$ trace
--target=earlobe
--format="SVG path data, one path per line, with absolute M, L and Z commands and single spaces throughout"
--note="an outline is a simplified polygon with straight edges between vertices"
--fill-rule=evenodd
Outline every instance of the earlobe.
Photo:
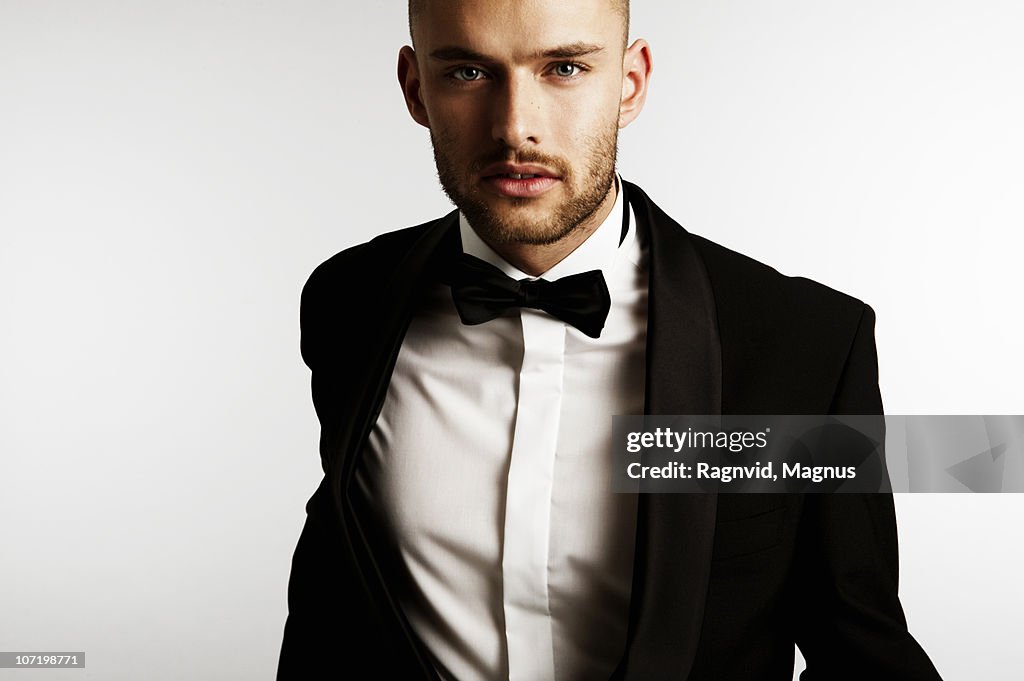
M 405 45 L 400 51 L 398 60 L 397 71 L 398 78 L 410 115 L 416 122 L 425 127 L 430 127 L 426 109 L 421 96 L 421 83 L 416 55 L 413 49 Z
M 620 102 L 619 127 L 624 128 L 637 118 L 642 110 L 645 102 L 649 81 L 653 68 L 653 63 L 649 44 L 644 39 L 637 39 L 625 52 L 623 63 L 623 75 L 622 90 Z

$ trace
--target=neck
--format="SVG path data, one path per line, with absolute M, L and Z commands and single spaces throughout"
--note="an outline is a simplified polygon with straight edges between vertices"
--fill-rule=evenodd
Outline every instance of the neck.
M 483 239 L 495 252 L 516 268 L 531 276 L 540 276 L 559 263 L 590 237 L 607 218 L 614 207 L 617 195 L 617 180 L 612 186 L 596 210 L 589 216 L 578 224 L 572 231 L 560 240 L 550 244 L 494 243 Z

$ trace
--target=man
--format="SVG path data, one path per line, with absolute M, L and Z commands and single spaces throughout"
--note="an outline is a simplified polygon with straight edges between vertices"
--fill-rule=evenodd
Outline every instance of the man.
M 938 679 L 932 664 L 909 634 L 898 599 L 895 520 L 888 495 L 613 494 L 607 484 L 612 462 L 610 418 L 613 414 L 881 414 L 871 310 L 861 302 L 807 280 L 791 278 L 684 231 L 638 188 L 615 176 L 617 133 L 643 109 L 652 67 L 650 47 L 642 39 L 627 45 L 628 3 L 623 0 L 422 0 L 409 3 L 413 45 L 400 52 L 398 74 L 410 115 L 430 130 L 439 177 L 458 212 L 344 251 L 317 268 L 304 289 L 301 309 L 302 355 L 311 369 L 325 478 L 307 506 L 308 517 L 294 559 L 278 678 L 515 679 L 790 679 L 796 642 L 809 663 L 803 679 Z

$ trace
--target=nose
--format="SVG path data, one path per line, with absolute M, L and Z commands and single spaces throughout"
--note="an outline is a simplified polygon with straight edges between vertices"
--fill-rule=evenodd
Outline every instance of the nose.
M 507 148 L 518 149 L 528 145 L 540 144 L 541 138 L 542 107 L 537 85 L 530 76 L 510 73 L 495 96 L 492 114 L 492 136 L 494 140 L 501 143 Z

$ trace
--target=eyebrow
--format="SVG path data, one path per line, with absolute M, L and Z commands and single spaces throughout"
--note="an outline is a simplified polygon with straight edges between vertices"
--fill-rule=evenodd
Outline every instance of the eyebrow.
M 598 53 L 604 50 L 603 46 L 581 42 L 575 42 L 540 51 L 527 57 L 531 59 L 545 58 L 550 59 L 560 59 L 577 58 Z M 436 49 L 429 55 L 433 59 L 444 61 L 459 61 L 492 62 L 499 61 L 494 58 L 467 48 L 456 46 L 449 46 Z

